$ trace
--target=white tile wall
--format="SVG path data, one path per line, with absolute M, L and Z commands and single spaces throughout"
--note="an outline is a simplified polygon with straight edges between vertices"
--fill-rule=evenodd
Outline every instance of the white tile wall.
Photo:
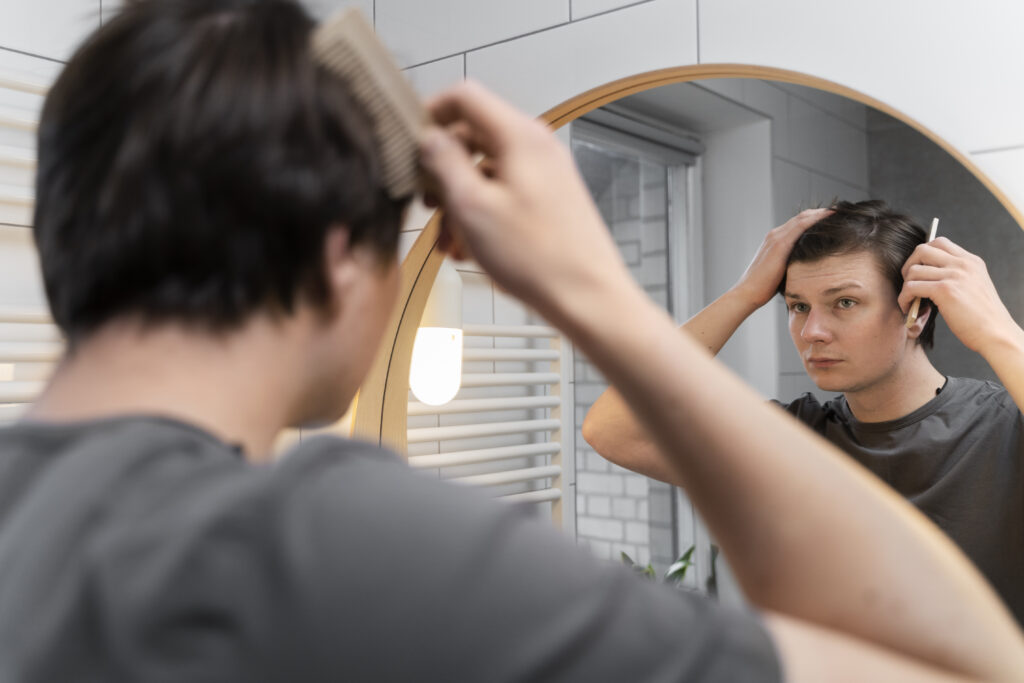
M 624 7 L 641 2 L 646 0 L 570 0 L 571 6 L 571 19 L 575 21 L 596 14 Z
M 923 3 L 906 0 L 862 0 L 856 3 L 823 3 L 816 0 L 717 0 L 701 3 L 701 61 L 706 62 L 735 62 L 779 67 L 828 79 L 872 96 L 919 121 L 964 150 L 979 150 L 1024 143 L 1024 89 L 1007 85 L 1019 82 L 1024 74 L 1024 53 L 1020 49 L 1020 32 L 1024 22 L 1024 3 L 1008 0 L 979 3 L 939 0 Z
M 862 188 L 819 174 L 811 174 L 811 189 L 810 200 L 813 205 L 826 204 L 837 198 L 849 201 L 858 201 L 865 200 L 870 198 L 868 191 Z
M 997 183 L 1000 187 L 1020 209 L 1024 212 L 1024 146 L 1016 148 L 983 153 L 971 154 L 972 160 L 981 167 L 990 178 Z
M 866 128 L 866 122 L 865 111 L 862 105 L 854 100 L 823 90 L 789 83 L 779 82 L 778 87 L 818 107 L 835 115 L 862 130 Z
M 732 79 L 742 85 L 741 98 L 742 103 L 773 119 L 772 134 L 772 152 L 774 157 L 789 158 L 790 154 L 790 127 L 785 123 L 789 117 L 789 95 L 774 84 L 752 79 Z
M 428 97 L 437 93 L 445 88 L 463 80 L 465 68 L 465 55 L 458 55 L 448 58 L 439 60 L 415 67 L 408 68 L 404 72 L 421 96 Z
M 123 0 L 100 0 L 101 10 L 101 21 L 105 23 L 117 13 L 122 8 L 124 4 Z
M 800 211 L 811 206 L 811 171 L 777 157 L 773 161 L 773 183 L 775 224 L 781 224 Z
M 32 236 L 31 230 L 22 227 L 0 226 L 0 304 L 40 310 L 46 309 L 46 300 Z
M 570 21 L 568 0 L 433 0 L 426 2 L 419 0 L 376 0 L 376 31 L 391 48 L 402 66 L 415 65 L 547 28 Z
M 0 6 L 0 46 L 48 58 L 62 60 L 66 59 L 88 33 L 100 24 L 100 0 L 71 0 L 21 1 L 5 0 Z
M 655 69 L 696 62 L 695 0 L 655 0 L 615 12 L 587 19 L 467 54 L 467 74 L 489 86 L 531 114 L 539 114 L 576 94 L 616 79 Z

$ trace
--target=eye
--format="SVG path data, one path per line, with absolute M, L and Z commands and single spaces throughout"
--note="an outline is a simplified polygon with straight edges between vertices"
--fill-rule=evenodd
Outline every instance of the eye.
M 837 301 L 837 306 L 842 309 L 849 309 L 855 306 L 858 303 L 854 300 L 849 298 L 842 298 Z
M 808 304 L 801 302 L 791 302 L 788 307 L 790 312 L 795 313 L 806 313 L 809 309 Z

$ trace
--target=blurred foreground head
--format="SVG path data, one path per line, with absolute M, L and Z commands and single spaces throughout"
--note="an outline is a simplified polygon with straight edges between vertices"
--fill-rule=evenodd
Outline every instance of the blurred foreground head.
M 312 61 L 309 44 L 314 21 L 293 0 L 145 0 L 128 3 L 124 10 L 92 35 L 73 56 L 47 96 L 40 123 L 34 228 L 48 298 L 55 321 L 73 345 L 112 319 L 130 316 L 148 324 L 172 322 L 216 333 L 235 329 L 256 312 L 287 315 L 303 300 L 320 307 L 330 304 L 322 254 L 326 234 L 342 226 L 349 231 L 349 244 L 370 247 L 384 261 L 393 261 L 405 199 L 394 201 L 386 195 L 369 121 L 342 81 Z

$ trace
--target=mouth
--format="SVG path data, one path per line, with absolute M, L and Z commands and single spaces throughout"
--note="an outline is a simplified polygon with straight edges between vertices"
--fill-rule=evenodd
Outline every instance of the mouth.
M 830 368 L 835 366 L 842 362 L 840 359 L 820 357 L 813 357 L 807 360 L 807 364 L 812 367 L 821 369 Z

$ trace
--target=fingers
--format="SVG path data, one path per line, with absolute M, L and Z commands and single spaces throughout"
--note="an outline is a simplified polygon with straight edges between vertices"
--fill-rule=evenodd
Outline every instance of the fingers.
M 443 126 L 460 123 L 472 130 L 474 144 L 487 154 L 499 154 L 515 136 L 515 130 L 525 121 L 531 121 L 527 117 L 481 86 L 471 81 L 467 81 L 442 93 L 430 101 L 427 106 L 435 122 Z
M 960 256 L 953 254 L 949 249 L 950 244 L 966 254 L 970 254 L 944 238 L 938 238 L 932 242 L 918 245 L 904 264 L 902 268 L 902 276 L 906 279 L 911 268 L 918 265 L 922 265 L 942 267 L 952 267 L 960 260 Z M 940 239 L 945 240 L 945 243 L 937 244 Z
M 780 241 L 791 247 L 802 234 L 808 229 L 834 212 L 830 209 L 822 209 L 808 209 L 801 212 L 772 232 L 777 233 Z
M 972 256 L 973 254 L 946 237 L 937 237 L 936 239 L 926 244 L 946 252 L 954 256 L 961 257 Z
M 904 281 L 935 281 L 948 278 L 952 276 L 952 272 L 948 269 L 944 267 L 920 264 L 913 264 L 909 268 L 905 268 L 904 277 Z
M 941 293 L 941 289 L 945 286 L 942 280 L 920 281 L 906 281 L 897 299 L 898 306 L 905 315 L 911 306 L 913 301 L 918 298 L 933 300 L 940 298 Z
M 439 180 L 443 203 L 450 208 L 457 210 L 466 202 L 476 200 L 484 201 L 495 191 L 473 163 L 468 151 L 450 134 L 436 127 L 430 129 L 425 133 L 421 146 L 421 162 L 425 168 Z M 436 201 L 437 197 L 430 198 Z

